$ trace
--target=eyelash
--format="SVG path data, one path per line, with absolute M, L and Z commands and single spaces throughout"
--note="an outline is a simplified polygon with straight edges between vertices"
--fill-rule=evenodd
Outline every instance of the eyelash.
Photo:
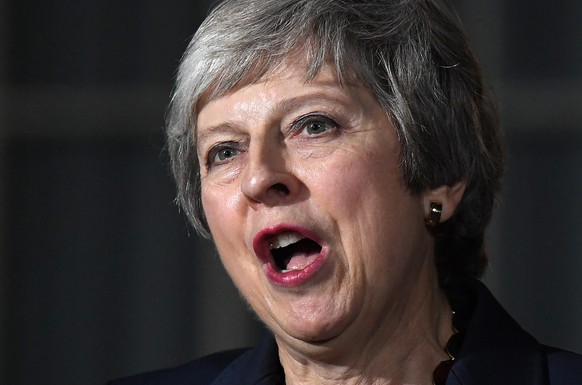
M 229 150 L 238 153 L 241 151 L 239 143 L 230 141 L 222 142 L 218 143 L 211 147 L 208 153 L 206 160 L 206 167 L 209 171 L 214 165 L 218 164 L 222 164 L 228 162 L 231 157 L 223 160 L 215 161 L 215 158 L 222 152 L 220 151 Z
M 308 128 L 308 124 L 313 123 L 322 123 L 331 127 L 324 132 L 330 131 L 328 130 L 332 129 L 336 129 L 340 128 L 339 124 L 331 118 L 321 114 L 309 114 L 311 115 L 304 116 L 293 122 L 291 126 L 291 131 L 293 132 L 300 133 L 304 130 Z M 322 132 L 318 134 L 313 134 L 314 136 L 323 134 Z
M 319 136 L 324 134 L 331 130 L 339 129 L 340 127 L 338 123 L 331 118 L 321 114 L 310 114 L 301 117 L 292 123 L 290 131 L 293 133 L 299 134 L 308 128 L 308 125 L 315 123 L 327 126 L 327 128 L 323 133 L 306 134 L 310 136 Z M 222 160 L 215 161 L 215 159 L 222 151 L 227 150 L 233 151 L 235 156 L 242 151 L 240 143 L 232 141 L 224 141 L 216 144 L 209 149 L 206 159 L 206 167 L 209 171 L 213 166 L 223 164 L 228 162 L 232 156 Z

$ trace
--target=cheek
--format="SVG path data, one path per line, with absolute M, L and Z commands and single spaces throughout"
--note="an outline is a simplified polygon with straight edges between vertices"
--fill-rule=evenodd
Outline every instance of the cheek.
M 246 260 L 240 257 L 242 247 L 241 243 L 244 239 L 243 235 L 243 222 L 241 218 L 237 213 L 238 202 L 238 198 L 237 194 L 229 194 L 221 189 L 217 189 L 213 187 L 202 193 L 202 202 L 204 210 L 214 243 L 220 257 L 221 261 L 227 272 L 237 287 L 240 287 L 241 276 L 245 276 L 250 268 Z
M 387 245 L 396 254 L 408 248 L 408 236 L 417 240 L 417 229 L 423 225 L 420 200 L 410 195 L 403 184 L 397 168 L 388 160 L 379 156 L 355 156 L 352 152 L 351 157 L 341 156 L 321 168 L 317 176 L 312 179 L 314 192 L 313 197 L 317 196 L 318 204 L 325 208 L 335 222 L 341 235 L 344 246 L 355 252 L 377 257 L 387 254 Z M 365 241 L 361 234 L 366 234 Z
M 204 211 L 213 241 L 223 263 L 229 274 L 239 268 L 231 266 L 236 258 L 235 257 L 244 245 L 241 244 L 244 242 L 244 224 L 241 216 L 237 214 L 239 199 L 236 194 L 224 194 L 217 190 L 212 190 L 212 194 L 207 192 L 202 194 L 202 203 Z
M 366 210 L 377 210 L 381 207 L 368 207 L 368 205 L 378 205 L 378 200 L 391 196 L 390 191 L 393 187 L 389 181 L 390 177 L 390 172 L 385 165 L 381 166 L 376 162 L 372 162 L 367 157 L 356 156 L 352 153 L 341 154 L 320 167 L 311 177 L 311 189 L 316 191 L 322 202 L 332 210 L 351 215 L 361 213 Z M 382 205 L 387 204 L 387 200 L 383 200 Z
M 234 189 L 229 186 L 218 186 L 214 185 L 206 186 L 203 183 L 201 197 L 202 207 L 206 218 L 211 229 L 218 231 L 224 228 L 237 224 L 240 219 L 240 215 L 242 211 L 241 203 L 242 195 L 239 190 Z
M 217 194 L 213 193 L 208 193 L 203 191 L 201 196 L 202 208 L 214 239 L 218 235 L 215 230 L 220 229 L 220 219 L 223 215 L 221 211 L 221 207 L 218 203 Z

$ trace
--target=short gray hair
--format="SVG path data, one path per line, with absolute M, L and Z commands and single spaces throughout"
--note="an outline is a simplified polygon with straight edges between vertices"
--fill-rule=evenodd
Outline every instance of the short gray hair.
M 194 228 L 203 236 L 210 236 L 201 203 L 200 170 L 196 150 L 196 123 L 199 107 L 207 101 L 225 94 L 234 88 L 255 82 L 268 72 L 280 66 L 291 53 L 300 54 L 307 64 L 306 80 L 312 79 L 325 64 L 333 64 L 341 82 L 356 81 L 368 87 L 394 123 L 400 143 L 402 176 L 411 193 L 416 194 L 431 188 L 467 181 L 466 191 L 454 218 L 436 227 L 436 262 L 441 284 L 455 277 L 480 277 L 487 263 L 484 245 L 484 231 L 490 219 L 504 168 L 504 156 L 496 105 L 487 88 L 478 63 L 455 14 L 438 0 L 226 0 L 214 8 L 195 34 L 182 59 L 168 116 L 167 133 L 169 154 L 178 192 L 178 201 Z

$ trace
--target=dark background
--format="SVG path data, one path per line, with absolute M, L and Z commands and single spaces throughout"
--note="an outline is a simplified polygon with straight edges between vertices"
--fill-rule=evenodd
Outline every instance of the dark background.
M 261 332 L 223 272 L 211 245 L 195 237 L 173 203 L 174 191 L 163 149 L 163 119 L 176 67 L 185 45 L 208 9 L 205 1 L 56 0 L 0 1 L 0 385 L 102 384 L 108 379 L 177 364 L 214 350 L 250 344 Z M 544 342 L 582 352 L 582 94 L 582 2 L 575 0 L 549 2 L 545 0 L 456 0 L 457 7 L 502 104 L 503 120 L 510 153 L 504 197 L 488 236 L 493 261 L 486 282 L 523 326 Z

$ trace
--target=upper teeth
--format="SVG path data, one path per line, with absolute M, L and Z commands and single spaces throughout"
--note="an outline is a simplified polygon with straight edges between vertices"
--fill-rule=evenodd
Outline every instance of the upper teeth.
M 303 237 L 299 234 L 295 232 L 286 232 L 277 235 L 270 240 L 269 249 L 275 249 L 282 248 L 288 246 L 301 240 Z

